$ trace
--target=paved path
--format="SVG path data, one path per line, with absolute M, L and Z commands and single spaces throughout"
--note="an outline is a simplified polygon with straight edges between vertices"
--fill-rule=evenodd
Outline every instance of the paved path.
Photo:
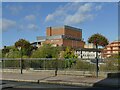
M 69 85 L 84 86 L 90 87 L 94 86 L 99 87 L 97 86 L 107 87 L 105 86 L 110 87 L 108 86 L 113 87 L 111 86 L 115 87 L 119 84 L 120 85 L 118 82 L 118 79 L 108 79 L 102 78 L 88 77 L 78 76 L 62 75 L 54 76 L 53 74 L 41 73 L 26 73 L 22 74 L 16 73 L 5 72 L 7 73 L 2 73 L 2 77 L 1 80 L 8 80 L 19 81 L 32 82 L 43 83 L 56 84 Z
M 94 83 L 95 83 L 103 79 L 103 78 L 88 77 L 78 76 L 63 75 L 54 76 L 53 74 L 49 75 L 48 75 L 45 73 L 26 73 L 22 74 L 16 73 L 12 73 L 8 72 L 10 73 L 3 73 L 2 75 L 2 79 L 5 80 L 9 80 L 24 81 L 39 82 L 57 83 L 72 84 L 76 84 L 74 85 L 78 84 L 79 86 L 79 83 L 85 83 L 82 85 L 87 84 L 89 85 L 87 86 L 92 86 L 93 84 Z

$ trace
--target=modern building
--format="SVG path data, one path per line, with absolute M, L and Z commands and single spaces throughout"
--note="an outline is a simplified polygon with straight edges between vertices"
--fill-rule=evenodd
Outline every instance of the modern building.
M 117 41 L 114 41 L 109 44 L 103 49 L 102 54 L 102 55 L 104 58 L 109 57 L 112 55 L 120 53 L 120 41 L 119 40 L 115 40 Z
M 63 25 L 65 26 L 59 27 L 47 27 L 46 32 L 46 36 L 41 36 L 37 37 L 37 42 L 39 42 L 39 44 L 37 44 L 38 47 L 42 45 L 44 43 L 48 44 L 52 44 L 54 46 L 62 46 L 64 47 L 69 46 L 75 48 L 83 48 L 85 43 L 82 39 L 82 29 L 79 29 L 74 27 Z

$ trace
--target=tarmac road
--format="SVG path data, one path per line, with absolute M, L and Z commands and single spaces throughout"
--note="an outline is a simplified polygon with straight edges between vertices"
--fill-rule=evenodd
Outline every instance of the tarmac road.
M 63 85 L 53 84 L 39 83 L 40 84 L 36 83 L 24 82 L 8 81 L 7 81 L 3 80 L 5 81 L 0 81 L 0 85 L 2 88 L 2 90 L 56 90 L 54 89 L 59 90 L 67 90 L 65 89 L 70 90 L 119 90 L 115 88 L 111 88 L 97 87 L 87 87 L 73 86 Z

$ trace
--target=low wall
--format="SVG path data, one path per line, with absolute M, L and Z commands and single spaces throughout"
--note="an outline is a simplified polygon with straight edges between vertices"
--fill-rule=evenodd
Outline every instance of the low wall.
M 66 75 L 79 76 L 93 77 L 97 76 L 96 75 L 96 72 L 94 71 L 85 71 L 71 70 L 58 70 L 57 74 L 60 75 Z M 35 70 L 31 68 L 32 69 L 27 70 L 23 70 L 23 73 L 27 73 L 38 74 L 46 74 L 51 75 L 49 74 L 53 75 L 52 74 L 54 75 L 55 74 L 55 70 Z M 0 71 L 1 72 L 5 72 L 8 73 L 6 72 L 16 73 L 20 73 L 20 69 L 3 69 L 1 70 Z M 99 72 L 99 76 L 102 77 L 107 77 L 107 74 L 110 72 Z

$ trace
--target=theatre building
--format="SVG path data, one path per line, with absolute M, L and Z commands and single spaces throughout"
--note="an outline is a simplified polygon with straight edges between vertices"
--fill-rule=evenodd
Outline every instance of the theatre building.
M 38 36 L 37 39 L 37 46 L 39 47 L 44 43 L 48 44 L 52 44 L 54 46 L 65 46 L 63 47 L 69 46 L 75 48 L 84 48 L 84 44 L 86 43 L 82 40 L 82 29 L 77 28 L 69 26 L 63 25 L 65 26 L 59 27 L 47 27 L 46 32 L 46 36 Z

